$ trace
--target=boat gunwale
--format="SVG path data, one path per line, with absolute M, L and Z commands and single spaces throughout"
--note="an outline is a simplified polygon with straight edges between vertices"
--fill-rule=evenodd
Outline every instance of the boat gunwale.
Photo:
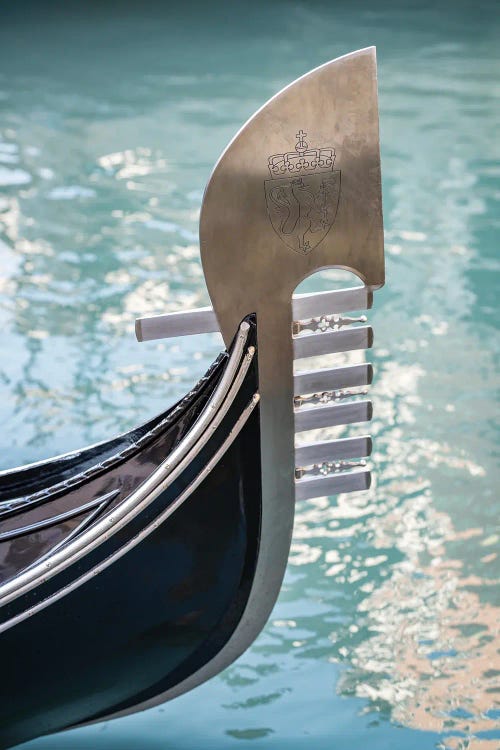
M 160 526 L 179 509 L 210 473 L 232 445 L 251 415 L 260 398 L 256 391 L 235 422 L 228 435 L 212 457 L 194 478 L 172 503 L 167 506 L 155 519 L 145 526 L 122 546 L 82 575 L 39 602 L 24 610 L 3 623 L 0 623 L 0 633 L 4 632 L 49 606 L 78 588 L 96 576 L 111 565 L 136 546 Z M 168 486 L 166 480 L 151 491 L 148 501 L 153 502 L 164 490 Z
M 118 531 L 146 507 L 156 497 L 155 490 L 161 491 L 180 474 L 206 443 L 227 412 L 252 361 L 255 350 L 252 346 L 244 353 L 251 325 L 244 320 L 240 325 L 227 363 L 221 378 L 200 415 L 192 427 L 176 447 L 144 482 L 109 514 L 98 521 L 87 530 L 49 557 L 31 566 L 22 573 L 0 585 L 0 607 L 4 606 L 35 587 L 40 581 L 44 582 L 57 574 L 101 544 Z
M 222 352 L 212 364 L 197 385 L 193 388 L 180 400 L 165 412 L 127 432 L 118 435 L 109 440 L 105 440 L 77 450 L 55 456 L 48 459 L 14 468 L 0 471 L 0 480 L 47 467 L 51 468 L 65 461 L 72 462 L 87 457 L 94 462 L 85 468 L 79 468 L 69 477 L 56 482 L 23 497 L 19 496 L 0 501 L 0 521 L 23 513 L 59 497 L 123 463 L 175 423 L 192 404 L 194 399 L 200 397 L 219 367 L 226 360 L 227 366 L 228 356 L 227 352 Z M 105 453 L 111 444 L 120 442 L 126 444 L 103 459 L 102 454 L 90 455 L 99 449 Z M 140 433 L 132 442 L 127 442 L 128 437 Z

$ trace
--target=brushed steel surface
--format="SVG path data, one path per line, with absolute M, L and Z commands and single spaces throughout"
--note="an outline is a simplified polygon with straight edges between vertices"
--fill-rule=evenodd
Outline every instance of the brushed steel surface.
M 300 408 L 295 410 L 295 431 L 298 432 L 321 428 L 361 422 L 370 421 L 372 417 L 372 403 L 368 400 L 361 400 L 343 404 L 330 404 L 322 406 L 316 406 L 308 408 Z
M 370 309 L 373 303 L 373 292 L 365 286 L 322 292 L 310 294 L 298 294 L 293 297 L 292 304 L 293 316 L 294 320 L 299 320 L 316 316 Z
M 205 307 L 195 309 L 151 316 L 147 316 L 136 319 L 135 326 L 136 337 L 139 342 L 204 333 L 217 332 L 219 328 L 216 316 L 212 307 Z
M 316 370 L 311 370 L 295 373 L 294 378 L 294 391 L 295 395 L 301 395 L 312 393 L 337 390 L 349 387 L 354 387 L 363 386 L 371 384 L 373 377 L 373 366 L 369 363 L 361 363 L 355 365 L 333 368 L 327 368 Z
M 373 344 L 373 329 L 369 326 L 360 326 L 352 328 L 338 331 L 330 331 L 311 333 L 305 333 L 293 338 L 293 348 L 294 358 L 298 359 L 321 355 L 329 353 L 336 353 L 371 348 Z
M 296 501 L 325 496 L 356 491 L 361 491 L 369 489 L 371 482 L 371 475 L 369 470 L 356 469 L 352 471 L 319 477 L 307 478 L 300 479 L 295 481 L 296 495 Z
M 289 552 L 295 504 L 293 383 L 292 296 L 299 283 L 319 269 L 337 267 L 353 271 L 371 291 L 384 283 L 383 237 L 375 48 L 371 47 L 345 56 L 321 66 L 289 85 L 263 106 L 241 129 L 221 156 L 206 187 L 200 218 L 200 241 L 202 262 L 208 289 L 224 340 L 229 343 L 240 321 L 249 313 L 256 313 L 260 403 L 263 504 L 260 549 L 252 590 L 244 614 L 233 637 L 208 666 L 176 688 L 176 694 L 196 685 L 237 658 L 262 629 L 278 596 Z M 330 169 L 329 177 L 300 174 L 301 169 L 317 169 Z M 310 146 L 314 155 L 300 163 L 299 155 Z M 272 173 L 284 163 L 284 176 Z
M 367 436 L 356 437 L 304 444 L 296 448 L 295 453 L 295 460 L 296 466 L 308 466 L 323 462 L 354 458 L 366 457 L 370 455 L 372 450 L 372 442 L 371 437 Z

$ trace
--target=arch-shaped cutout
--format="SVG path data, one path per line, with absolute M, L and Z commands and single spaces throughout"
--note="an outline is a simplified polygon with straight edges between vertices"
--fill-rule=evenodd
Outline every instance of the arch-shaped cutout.
M 295 288 L 294 295 L 306 293 L 329 291 L 363 286 L 363 282 L 361 278 L 353 272 L 343 268 L 334 267 L 330 268 L 325 268 L 314 272 L 301 281 L 299 285 Z

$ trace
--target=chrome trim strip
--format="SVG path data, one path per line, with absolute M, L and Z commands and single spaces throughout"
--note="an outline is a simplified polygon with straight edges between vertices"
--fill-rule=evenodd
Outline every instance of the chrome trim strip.
M 45 608 L 54 602 L 62 598 L 101 572 L 133 548 L 169 518 L 189 497 L 212 470 L 234 441 L 245 424 L 259 401 L 259 394 L 255 393 L 249 403 L 245 408 L 231 430 L 228 436 L 204 468 L 172 504 L 167 507 L 155 520 L 142 530 L 126 544 L 92 569 L 51 596 L 0 625 L 0 633 L 5 631 Z M 164 490 L 168 483 L 164 482 L 156 487 L 148 498 L 148 504 L 154 500 Z
M 296 501 L 356 491 L 363 491 L 369 489 L 371 482 L 371 475 L 369 471 L 365 470 L 354 470 L 348 472 L 335 474 L 307 479 L 307 478 L 296 480 L 295 484 L 296 490 Z
M 47 579 L 82 557 L 119 530 L 148 504 L 148 495 L 168 478 L 172 481 L 206 442 L 210 436 L 209 429 L 217 417 L 218 425 L 230 406 L 229 396 L 235 394 L 236 388 L 230 388 L 240 363 L 250 327 L 248 323 L 243 322 L 240 326 L 232 353 L 219 383 L 198 419 L 185 437 L 148 479 L 143 482 L 136 490 L 109 514 L 41 564 L 37 564 L 0 586 L 0 607 L 34 587 L 40 579 Z M 250 347 L 240 367 L 240 382 L 249 368 L 255 349 Z
M 370 456 L 372 449 L 372 441 L 370 436 L 364 436 L 314 443 L 307 443 L 296 448 L 295 455 L 296 466 L 306 466 L 331 461 L 346 459 L 365 457 Z
M 299 372 L 294 375 L 294 391 L 295 395 L 301 395 L 319 392 L 337 390 L 349 387 L 357 387 L 371 384 L 373 377 L 373 366 L 369 363 L 363 363 L 350 366 L 306 371 Z
M 372 417 L 372 401 L 364 400 L 341 404 L 337 404 L 307 408 L 295 410 L 295 431 L 298 432 L 320 428 L 329 427 L 360 422 L 370 421 Z
M 117 489 L 99 497 L 94 499 L 83 505 L 61 513 L 57 515 L 33 523 L 23 527 L 18 527 L 4 532 L 0 532 L 0 542 L 6 541 L 10 539 L 53 526 L 63 521 L 70 519 L 105 503 L 121 491 Z
M 359 326 L 351 329 L 336 331 L 327 331 L 323 333 L 310 333 L 297 336 L 293 338 L 294 359 L 298 359 L 331 353 L 344 352 L 354 350 L 371 348 L 373 344 L 373 329 L 369 326 Z
M 213 307 L 203 307 L 189 310 L 136 318 L 135 327 L 136 338 L 140 342 L 204 333 L 219 332 L 219 326 Z M 315 293 L 299 294 L 293 297 L 292 306 L 294 320 L 300 320 L 305 318 L 371 308 L 373 301 L 373 294 L 366 286 Z
M 71 540 L 82 532 L 82 530 L 90 526 L 97 517 L 103 512 L 113 498 L 110 497 L 106 499 L 73 530 L 68 536 L 63 539 L 43 556 L 41 559 L 45 559 L 49 557 L 60 548 L 68 544 Z M 118 493 L 121 490 L 117 490 Z

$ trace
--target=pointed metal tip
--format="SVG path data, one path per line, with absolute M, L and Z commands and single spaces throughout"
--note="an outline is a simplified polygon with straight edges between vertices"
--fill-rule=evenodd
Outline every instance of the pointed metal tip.
M 368 385 L 372 384 L 373 380 L 374 370 L 373 371 L 373 366 L 371 363 L 367 363 L 367 367 L 366 372 L 367 372 L 367 376 L 366 380 Z
M 370 400 L 367 404 L 367 421 L 369 421 L 372 419 L 373 413 L 373 405 L 371 401 Z
M 367 333 L 367 348 L 371 348 L 373 345 L 374 336 L 372 327 L 369 327 Z

